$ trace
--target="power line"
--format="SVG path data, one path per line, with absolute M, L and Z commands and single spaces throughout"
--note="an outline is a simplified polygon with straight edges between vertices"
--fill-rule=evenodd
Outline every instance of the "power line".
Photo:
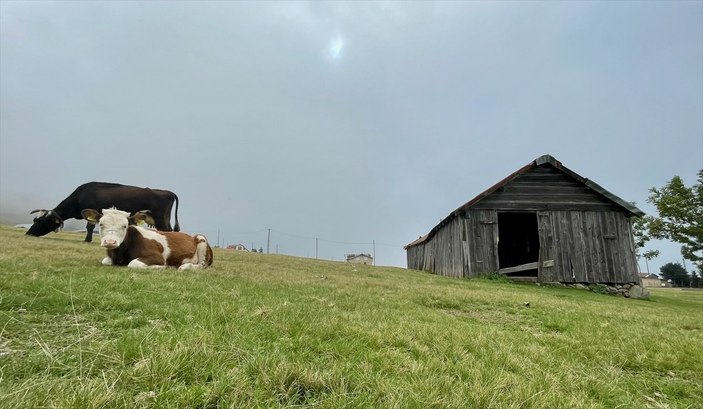
M 392 247 L 404 247 L 403 245 L 399 245 L 393 244 L 376 242 L 373 240 L 370 242 L 351 242 L 313 237 L 306 236 L 285 232 L 274 229 L 270 229 L 277 233 L 292 237 L 309 240 L 314 240 L 324 242 L 337 244 L 356 245 L 373 245 L 373 244 Z
M 284 231 L 271 228 L 267 228 L 258 230 L 239 232 L 232 232 L 222 231 L 221 229 L 217 229 L 218 245 L 221 238 L 225 235 L 232 237 L 250 236 L 267 232 L 266 245 L 266 250 L 269 254 L 271 243 L 271 232 L 285 236 L 303 240 L 315 241 L 315 253 L 317 259 L 319 256 L 319 243 L 328 243 L 338 245 L 371 246 L 374 254 L 376 246 L 390 247 L 395 248 L 404 248 L 404 245 L 395 244 L 380 242 L 373 240 L 366 242 L 356 242 L 330 239 L 308 236 Z M 250 241 L 249 238 L 245 239 Z
M 231 232 L 225 231 L 221 232 L 224 234 L 233 235 L 248 235 L 262 233 L 267 231 L 267 229 L 263 229 L 259 230 L 246 232 Z M 220 231 L 219 228 L 218 231 Z

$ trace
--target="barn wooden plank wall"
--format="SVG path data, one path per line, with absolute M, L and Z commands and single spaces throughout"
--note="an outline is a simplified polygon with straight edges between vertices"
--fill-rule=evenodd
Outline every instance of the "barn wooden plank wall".
M 620 213 L 612 212 L 555 211 L 539 213 L 540 241 L 540 262 L 539 281 L 544 282 L 621 283 L 638 282 L 636 259 L 629 218 Z M 553 267 L 544 267 L 544 261 L 553 260 Z
M 483 273 L 498 271 L 498 225 L 497 212 L 490 210 L 470 211 L 465 217 L 456 217 L 441 229 L 429 240 L 424 243 L 409 247 L 407 251 L 409 268 L 424 270 L 451 277 L 475 277 Z
M 452 277 L 474 277 L 499 270 L 498 243 L 498 212 L 505 211 L 536 212 L 540 246 L 538 282 L 626 283 L 639 281 L 629 214 L 614 202 L 551 165 L 534 166 L 479 200 L 470 202 L 436 227 L 425 240 L 407 247 L 408 267 Z
M 612 212 L 554 211 L 539 213 L 540 257 L 539 282 L 623 283 L 638 282 L 636 261 L 629 219 L 620 213 Z M 471 210 L 463 217 L 458 217 L 444 227 L 430 240 L 418 245 L 408 248 L 408 267 L 432 272 L 449 277 L 472 277 L 499 271 L 497 210 Z
M 473 210 L 466 213 L 464 217 L 458 217 L 456 220 L 463 224 L 465 231 L 462 238 L 465 243 L 463 247 L 468 250 L 468 254 L 465 258 L 468 264 L 465 264 L 464 273 L 464 277 L 474 277 L 483 274 L 497 271 L 499 267 L 498 256 L 498 219 L 497 212 L 492 210 Z

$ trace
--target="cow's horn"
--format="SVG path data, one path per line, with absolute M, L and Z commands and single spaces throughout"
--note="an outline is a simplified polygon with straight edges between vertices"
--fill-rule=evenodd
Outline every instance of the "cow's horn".
M 30 213 L 30 214 L 39 213 L 38 218 L 42 218 L 45 217 L 53 212 L 52 210 L 41 209 L 37 209 L 31 212 Z

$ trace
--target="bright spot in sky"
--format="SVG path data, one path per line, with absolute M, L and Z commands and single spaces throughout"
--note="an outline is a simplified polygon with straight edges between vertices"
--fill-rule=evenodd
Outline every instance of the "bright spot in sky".
M 333 38 L 330 44 L 329 52 L 332 58 L 334 59 L 338 59 L 341 55 L 342 50 L 344 46 L 344 42 L 340 35 L 338 35 L 334 38 Z

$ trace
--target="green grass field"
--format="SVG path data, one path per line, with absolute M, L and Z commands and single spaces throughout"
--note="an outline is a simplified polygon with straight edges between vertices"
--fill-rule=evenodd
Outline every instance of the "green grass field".
M 252 407 L 405 408 L 703 408 L 703 291 L 654 290 L 650 301 L 625 299 L 581 290 L 514 284 L 500 281 L 450 279 L 412 270 L 362 266 L 285 256 L 239 253 L 216 249 L 213 268 L 201 271 L 137 270 L 99 265 L 104 253 L 97 243 L 84 244 L 82 233 L 57 233 L 38 238 L 24 236 L 24 230 L 1 226 L 0 235 L 0 408 L 247 408 Z

